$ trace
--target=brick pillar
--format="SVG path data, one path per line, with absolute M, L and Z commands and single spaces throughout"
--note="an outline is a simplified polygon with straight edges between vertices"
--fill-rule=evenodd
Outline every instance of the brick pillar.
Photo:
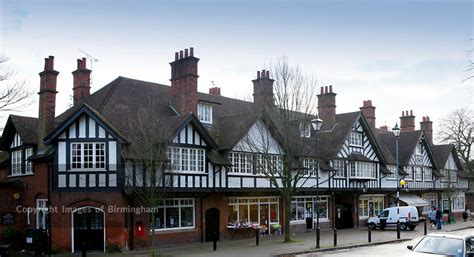
M 73 93 L 74 105 L 75 105 L 82 100 L 85 99 L 90 96 L 90 78 L 91 70 L 87 69 L 86 66 L 86 58 L 82 58 L 82 61 L 81 59 L 77 59 L 77 70 L 76 70 L 72 72 L 73 76 Z
M 372 101 L 370 100 L 366 100 L 368 101 L 363 101 L 363 105 L 360 109 L 364 117 L 369 125 L 372 129 L 375 128 L 375 119 L 376 121 L 375 112 L 375 108 L 377 108 L 372 105 Z
M 44 148 L 44 144 L 43 140 L 49 132 L 53 129 L 55 125 L 54 121 L 55 117 L 55 104 L 57 91 L 56 90 L 58 71 L 54 70 L 54 56 L 50 56 L 45 59 L 44 71 L 39 73 L 40 79 L 39 104 L 39 116 L 38 123 L 39 121 L 38 134 L 38 148 Z
M 331 125 L 335 123 L 336 111 L 336 95 L 337 94 L 332 91 L 332 85 L 329 86 L 321 87 L 321 91 L 319 95 L 317 95 L 318 99 L 318 110 L 319 118 L 322 119 L 325 124 L 327 124 Z
M 432 126 L 433 122 L 431 121 L 429 116 L 424 116 L 426 117 L 422 117 L 422 122 L 420 122 L 420 128 L 424 133 L 424 134 L 426 137 L 428 142 L 432 145 L 433 143 L 433 138 L 432 133 L 433 135 L 433 130 Z
M 405 111 L 407 112 L 402 111 L 402 115 L 400 118 L 400 128 L 402 132 L 407 131 L 414 131 L 415 129 L 415 117 L 412 110 L 409 111 L 411 112 Z
M 270 78 L 269 71 L 263 70 L 261 72 L 257 70 L 257 79 L 252 80 L 254 87 L 253 86 L 254 106 L 261 108 L 267 106 L 274 106 L 274 101 L 273 86 L 274 80 Z
M 198 58 L 194 57 L 194 51 L 192 47 L 189 49 L 175 53 L 175 61 L 170 63 L 171 67 L 171 104 L 180 114 L 191 113 L 197 113 L 197 102 L 198 68 Z

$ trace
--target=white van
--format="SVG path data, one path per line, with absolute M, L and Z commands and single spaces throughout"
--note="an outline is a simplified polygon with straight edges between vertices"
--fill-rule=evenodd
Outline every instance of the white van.
M 384 209 L 378 216 L 374 217 L 370 217 L 367 222 L 368 227 L 373 230 L 378 227 L 383 230 L 386 227 L 396 227 L 398 219 L 400 222 L 400 230 L 406 230 L 408 226 L 409 230 L 414 230 L 416 226 L 419 222 L 419 214 L 417 208 L 413 206 L 401 206 L 399 207 L 392 207 Z M 398 215 L 397 210 L 400 210 Z

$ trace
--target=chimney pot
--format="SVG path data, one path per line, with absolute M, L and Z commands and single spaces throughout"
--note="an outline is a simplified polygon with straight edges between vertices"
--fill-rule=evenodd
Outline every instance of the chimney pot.
M 413 110 L 410 110 L 410 116 L 413 116 Z
M 266 78 L 270 78 L 269 73 L 269 71 L 266 71 Z
M 263 69 L 261 74 L 262 78 L 265 78 L 266 77 L 266 73 L 265 69 Z
M 190 47 L 190 56 L 193 57 L 194 55 L 194 48 L 192 47 Z
M 177 52 L 175 52 L 175 60 L 176 62 L 179 58 L 179 53 Z
M 257 79 L 260 79 L 260 71 L 257 71 Z
M 185 49 L 185 57 L 189 57 L 188 56 L 189 52 L 188 54 L 188 49 Z
M 323 94 L 324 92 L 324 88 L 322 85 L 320 88 L 320 94 Z
M 328 92 L 328 86 L 325 86 L 325 94 L 329 93 Z
M 180 59 L 183 59 L 184 58 L 182 49 L 180 52 Z
M 329 85 L 329 92 L 332 93 L 332 85 Z

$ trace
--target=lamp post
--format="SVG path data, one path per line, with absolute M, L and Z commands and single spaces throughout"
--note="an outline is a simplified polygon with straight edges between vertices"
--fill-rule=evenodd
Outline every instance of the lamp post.
M 396 144 L 395 142 L 396 150 L 396 164 L 397 184 L 397 239 L 400 239 L 400 234 L 399 207 L 400 186 L 399 167 L 399 139 L 401 130 L 400 129 L 398 126 L 397 122 L 394 128 L 392 128 L 392 130 L 396 138 Z
M 316 248 L 319 249 L 320 247 L 320 235 L 319 214 L 319 166 L 319 162 L 320 158 L 319 153 L 319 143 L 320 145 L 319 133 L 321 129 L 323 122 L 317 115 L 316 118 L 311 121 L 313 128 L 318 134 L 316 138 L 317 138 L 316 145 L 317 167 L 316 174 L 316 226 Z

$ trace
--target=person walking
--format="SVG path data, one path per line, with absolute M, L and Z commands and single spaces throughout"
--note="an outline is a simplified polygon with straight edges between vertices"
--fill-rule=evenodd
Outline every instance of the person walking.
M 439 231 L 442 227 L 442 223 L 441 221 L 442 215 L 443 215 L 441 210 L 438 208 L 437 208 L 435 217 L 436 221 L 436 227 Z
M 466 211 L 467 215 L 467 219 L 470 221 L 472 221 L 471 212 L 469 208 L 468 207 Z
M 428 214 L 428 216 L 431 226 L 433 229 L 436 228 L 436 214 L 435 207 L 433 206 Z

